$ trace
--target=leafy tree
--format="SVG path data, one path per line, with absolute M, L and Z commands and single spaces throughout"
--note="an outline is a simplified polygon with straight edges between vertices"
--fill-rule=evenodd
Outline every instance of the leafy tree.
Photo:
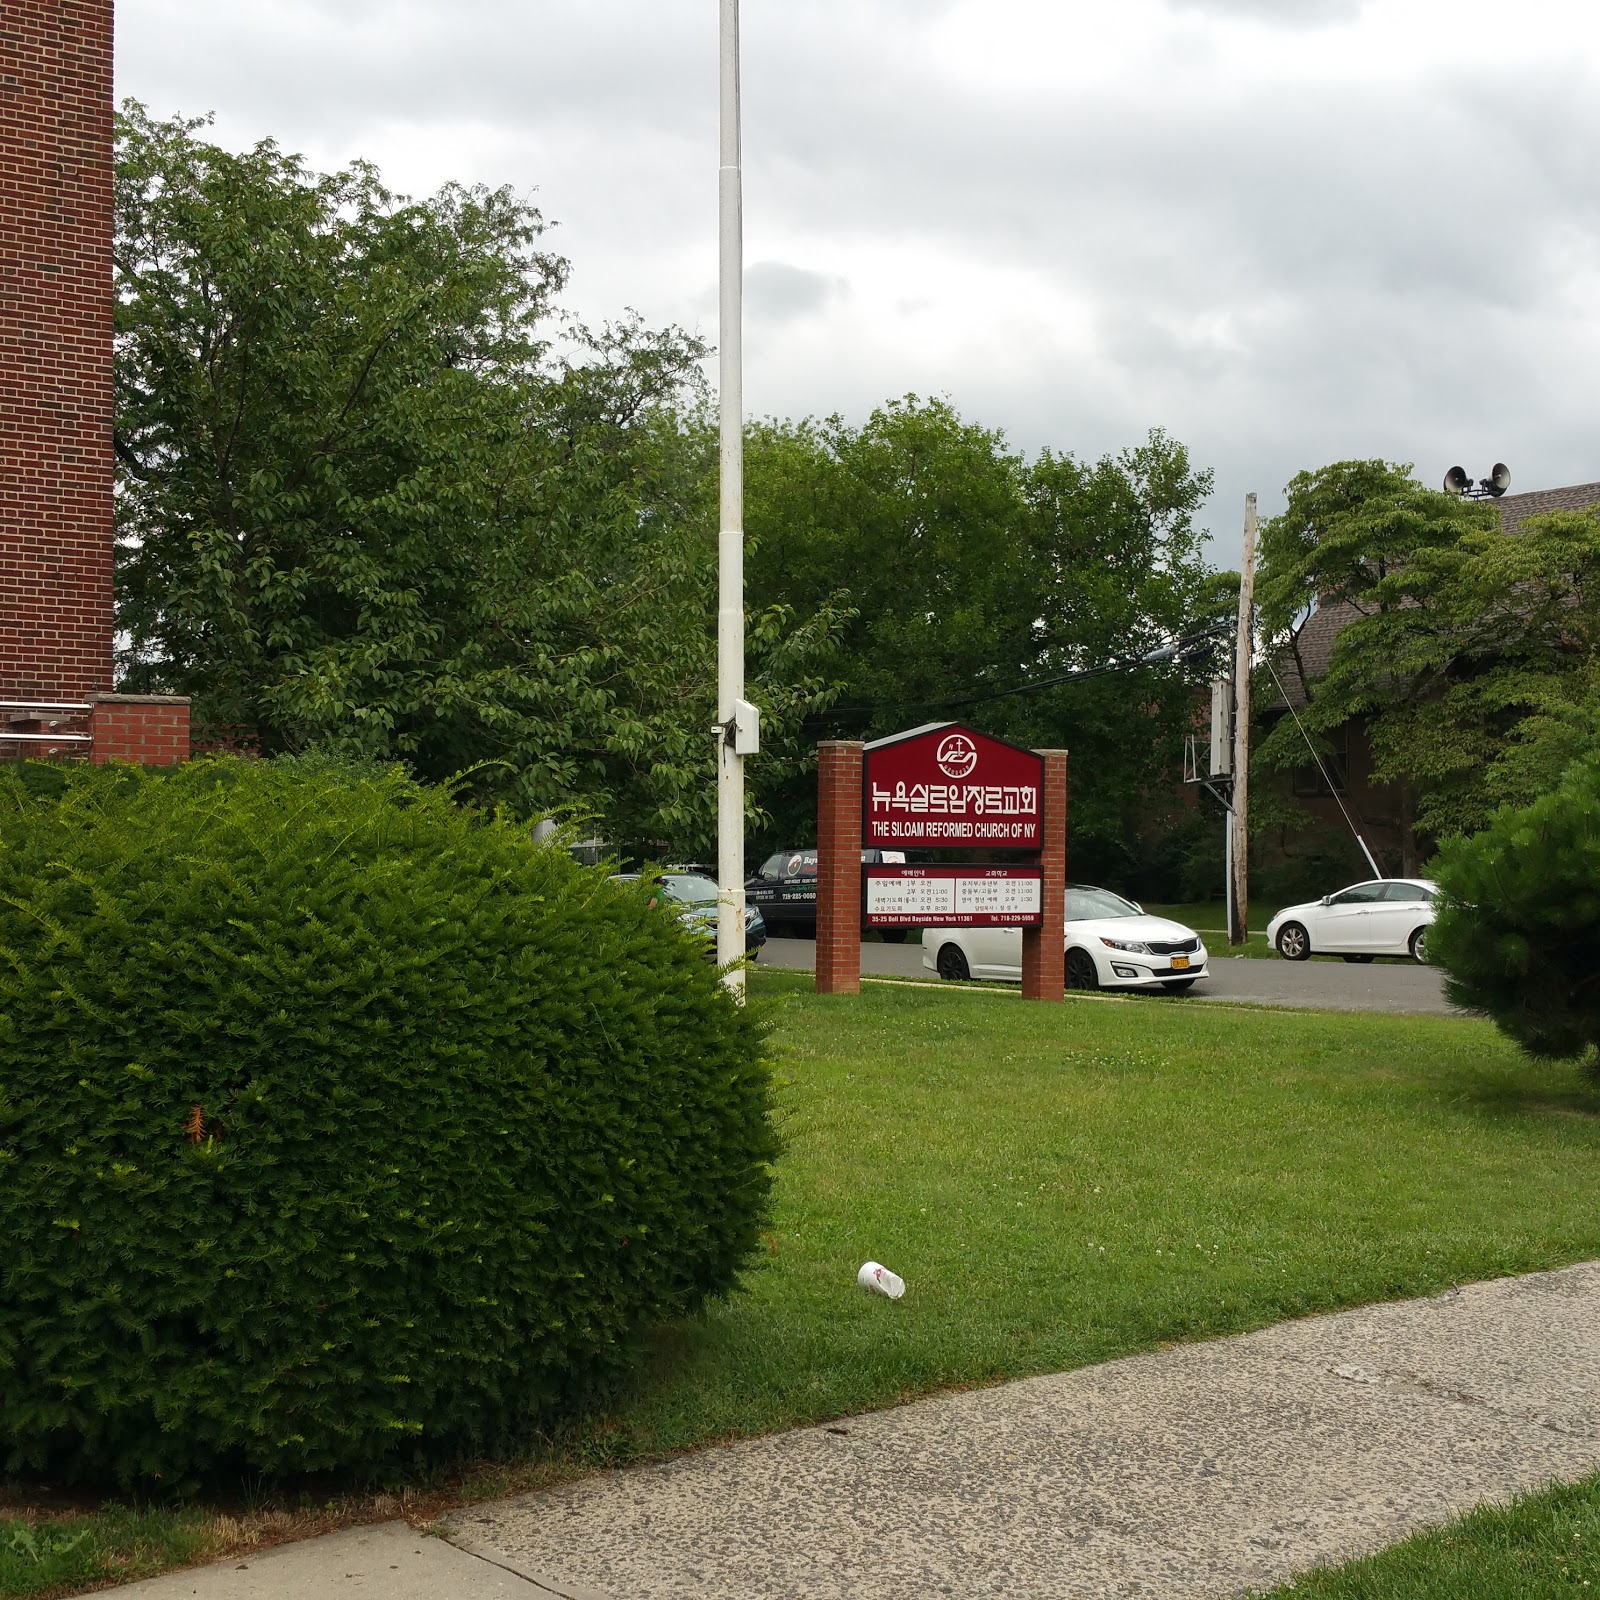
M 368 164 L 319 176 L 269 142 L 238 155 L 203 140 L 196 121 L 158 121 L 131 104 L 118 123 L 116 278 L 118 302 L 119 621 L 128 641 L 125 686 L 191 694 L 201 723 L 272 751 L 320 748 L 407 761 L 425 778 L 479 766 L 478 782 L 520 808 L 598 812 L 614 835 L 692 842 L 712 829 L 714 549 L 709 433 L 699 415 L 698 341 L 629 320 L 597 333 L 554 318 L 567 263 L 541 249 L 543 219 L 507 191 L 450 187 L 420 203 L 390 194 Z M 836 620 L 773 607 L 752 622 L 752 684 L 779 750 L 801 716 L 828 697 L 820 671 Z
M 1524 807 L 1503 806 L 1482 833 L 1445 842 L 1434 867 L 1445 897 L 1429 938 L 1430 959 L 1445 969 L 1447 995 L 1455 1004 L 1489 1014 L 1500 1028 L 1534 1056 L 1588 1059 L 1593 1070 L 1600 1039 L 1600 763 L 1592 754 L 1571 766 L 1558 787 Z
M 1528 520 L 1514 533 L 1504 532 L 1493 506 L 1426 489 L 1405 468 L 1380 462 L 1344 462 L 1292 480 L 1285 513 L 1264 526 L 1258 593 L 1268 647 L 1306 703 L 1301 717 L 1312 734 L 1326 734 L 1357 717 L 1365 720 L 1376 782 L 1395 784 L 1408 837 L 1403 870 L 1414 871 L 1423 838 L 1481 828 L 1499 800 L 1531 798 L 1555 778 L 1595 725 L 1595 648 L 1600 637 L 1600 520 L 1591 513 L 1562 513 Z M 1311 604 L 1349 606 L 1353 619 L 1338 632 L 1326 671 L 1317 676 L 1301 652 L 1297 625 Z M 1268 768 L 1302 765 L 1305 753 L 1299 731 L 1287 718 L 1260 744 L 1259 757 Z
M 752 596 L 806 606 L 844 588 L 856 613 L 844 636 L 841 671 L 851 701 L 906 705 L 934 704 L 991 680 L 1009 688 L 1031 645 L 1033 621 L 1027 588 L 1018 592 L 1018 568 L 1029 559 L 1020 459 L 1008 453 L 999 433 L 962 421 L 946 402 L 909 399 L 882 407 L 859 429 L 837 418 L 756 428 L 750 444 L 748 521 L 755 544 L 748 570 Z
M 1136 449 L 1091 464 L 1048 450 L 1031 462 L 1009 448 L 1002 434 L 966 421 L 946 401 L 908 397 L 880 408 L 859 428 L 839 419 L 768 423 L 752 430 L 748 458 L 751 593 L 758 602 L 787 601 L 803 613 L 847 601 L 855 614 L 843 628 L 836 670 L 844 685 L 837 705 L 810 720 L 812 736 L 872 737 L 925 720 L 961 716 L 1016 742 L 1072 749 L 1075 870 L 1127 874 L 1139 857 L 1138 836 L 1169 791 L 1189 713 L 1192 671 L 1169 665 L 1065 683 L 1067 674 L 1135 659 L 1183 634 L 1215 609 L 1217 580 L 1205 568 L 1193 515 L 1209 489 L 1209 474 L 1194 470 L 1183 447 L 1158 432 Z M 774 806 L 776 830 L 794 839 L 814 825 L 814 793 L 800 770 Z

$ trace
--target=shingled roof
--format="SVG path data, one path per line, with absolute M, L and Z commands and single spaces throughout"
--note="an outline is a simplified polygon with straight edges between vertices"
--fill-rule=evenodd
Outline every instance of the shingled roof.
M 1600 481 L 1584 484 L 1504 496 L 1494 502 L 1506 531 L 1513 532 L 1529 517 L 1560 510 L 1584 510 L 1600 505 Z M 1298 650 L 1308 676 L 1314 681 L 1327 671 L 1336 634 L 1362 613 L 1345 601 L 1316 607 L 1295 634 Z M 1288 702 L 1298 708 L 1306 703 L 1294 668 L 1287 658 L 1278 664 Z
M 1325 673 L 1330 661 L 1335 638 L 1340 631 L 1362 613 L 1347 601 L 1317 606 L 1295 633 L 1296 648 L 1307 675 L 1313 682 Z M 1285 697 L 1274 702 L 1281 707 L 1284 701 L 1297 708 L 1303 707 L 1307 702 L 1291 652 L 1286 651 L 1276 661 Z
M 1500 497 L 1497 504 L 1505 530 L 1512 533 L 1528 517 L 1558 510 L 1585 510 L 1600 505 L 1600 481 L 1586 484 Z

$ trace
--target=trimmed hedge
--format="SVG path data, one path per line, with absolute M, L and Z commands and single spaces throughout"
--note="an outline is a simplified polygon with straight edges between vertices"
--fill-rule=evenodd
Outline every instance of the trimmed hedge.
M 1454 1004 L 1488 1014 L 1502 1030 L 1533 1056 L 1589 1059 L 1592 1070 L 1600 1068 L 1600 894 L 1600 760 L 1591 759 L 1571 766 L 1557 788 L 1524 808 L 1502 807 L 1481 834 L 1444 842 L 1432 868 L 1443 892 L 1440 911 L 1428 935 L 1428 959 L 1445 970 L 1445 994 Z
M 0 1436 L 9 1469 L 171 1483 L 226 1466 L 268 1473 L 381 1466 L 403 1448 L 489 1446 L 620 1366 L 640 1330 L 728 1291 L 760 1228 L 774 1154 L 763 1024 L 729 999 L 695 944 L 646 896 L 396 773 L 373 780 L 313 767 L 216 759 L 157 776 L 128 768 L 72 771 L 54 796 L 12 771 L 0 776 Z

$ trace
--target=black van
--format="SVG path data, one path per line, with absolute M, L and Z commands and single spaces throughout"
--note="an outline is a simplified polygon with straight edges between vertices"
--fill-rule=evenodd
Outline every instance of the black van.
M 767 858 L 756 875 L 746 882 L 746 899 L 760 910 L 769 937 L 816 937 L 818 852 L 814 846 L 780 850 Z M 901 851 L 866 848 L 860 853 L 863 864 L 904 864 L 907 856 Z M 908 929 L 879 929 L 881 939 L 888 943 L 904 943 Z

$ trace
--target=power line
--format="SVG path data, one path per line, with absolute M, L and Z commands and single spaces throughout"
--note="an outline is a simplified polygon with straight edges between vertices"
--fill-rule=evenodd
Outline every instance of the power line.
M 1340 793 L 1286 691 L 1269 656 L 1264 656 L 1263 660 L 1310 752 L 1322 777 L 1368 861 L 1376 878 L 1382 879 L 1384 875 L 1379 868 L 1370 850 L 1347 810 Z

